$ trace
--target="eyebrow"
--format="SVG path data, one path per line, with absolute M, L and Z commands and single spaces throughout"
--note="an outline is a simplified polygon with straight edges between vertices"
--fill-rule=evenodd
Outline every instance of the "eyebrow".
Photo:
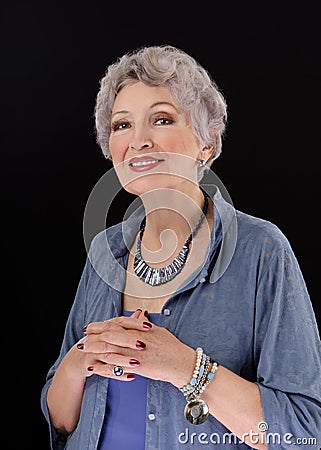
M 177 108 L 172 103 L 164 101 L 159 101 L 154 103 L 150 106 L 150 110 L 151 109 L 157 106 L 164 105 L 168 105 L 172 107 L 178 112 Z M 112 117 L 117 114 L 126 114 L 130 112 L 126 110 L 121 110 L 113 113 Z

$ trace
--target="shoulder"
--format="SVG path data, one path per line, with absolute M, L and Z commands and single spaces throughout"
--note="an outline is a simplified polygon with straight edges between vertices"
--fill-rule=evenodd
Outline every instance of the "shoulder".
M 252 252 L 254 258 L 265 252 L 275 252 L 286 249 L 291 250 L 290 244 L 284 232 L 274 223 L 266 219 L 246 213 L 236 208 L 222 196 L 218 188 L 216 188 L 214 199 L 215 211 L 218 212 L 219 218 L 216 225 L 218 233 L 225 240 L 232 240 L 236 243 L 236 247 L 240 248 L 249 257 Z
M 235 259 L 237 274 L 242 270 L 245 278 L 251 273 L 258 284 L 263 280 L 265 284 L 265 289 L 271 289 L 276 286 L 275 281 L 271 280 L 282 280 L 284 289 L 288 286 L 296 286 L 297 290 L 305 290 L 305 284 L 298 260 L 292 247 L 288 239 L 282 230 L 273 222 L 238 211 L 236 213 L 238 228 L 238 232 L 237 245 L 235 251 Z
M 118 258 L 124 254 L 126 250 L 123 235 L 123 222 L 120 222 L 102 230 L 95 235 L 92 240 L 90 246 L 89 251 L 90 259 L 95 260 L 96 262 L 102 258 L 106 259 L 105 258 L 112 255 L 116 258 Z
M 254 252 L 254 253 L 267 254 L 272 257 L 276 254 L 287 252 L 288 253 L 293 253 L 289 240 L 283 231 L 274 223 L 268 220 L 251 215 L 238 210 L 236 211 L 238 238 L 238 242 L 240 246 Z
M 139 206 L 129 217 L 97 233 L 92 240 L 90 246 L 90 252 L 95 255 L 101 257 L 111 256 L 117 259 L 125 255 L 129 250 L 131 248 L 137 234 L 142 219 L 144 215 L 144 210 Z

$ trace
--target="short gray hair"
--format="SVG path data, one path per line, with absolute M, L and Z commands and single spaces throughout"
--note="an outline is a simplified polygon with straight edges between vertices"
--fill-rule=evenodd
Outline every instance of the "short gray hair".
M 214 153 L 203 168 L 199 169 L 199 179 L 203 177 L 204 172 L 221 153 L 222 149 L 222 138 L 225 130 L 227 117 L 227 106 L 224 98 L 217 85 L 208 72 L 191 56 L 182 50 L 170 45 L 162 45 L 158 46 L 144 46 L 123 55 L 108 67 L 100 82 L 100 88 L 97 95 L 94 112 L 96 140 L 105 156 L 110 159 L 109 142 L 111 127 L 111 115 L 115 98 L 121 89 L 128 84 L 140 81 L 149 86 L 168 86 L 174 101 L 182 112 L 186 114 L 194 132 L 201 144 L 207 147 L 214 146 Z

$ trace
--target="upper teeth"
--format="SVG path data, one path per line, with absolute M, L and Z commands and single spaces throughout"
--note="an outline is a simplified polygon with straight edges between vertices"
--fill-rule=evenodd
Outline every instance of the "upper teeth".
M 141 166 L 145 166 L 150 164 L 154 164 L 160 161 L 156 159 L 154 160 L 149 160 L 141 161 L 130 163 L 130 165 L 136 167 Z

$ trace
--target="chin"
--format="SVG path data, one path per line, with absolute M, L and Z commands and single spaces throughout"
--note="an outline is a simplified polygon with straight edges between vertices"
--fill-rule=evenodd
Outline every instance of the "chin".
M 178 177 L 168 176 L 164 176 L 164 174 L 151 174 L 149 175 L 145 175 L 135 179 L 125 184 L 122 183 L 124 189 L 131 194 L 141 196 L 146 193 L 155 190 L 174 189 L 179 189 L 182 179 Z

